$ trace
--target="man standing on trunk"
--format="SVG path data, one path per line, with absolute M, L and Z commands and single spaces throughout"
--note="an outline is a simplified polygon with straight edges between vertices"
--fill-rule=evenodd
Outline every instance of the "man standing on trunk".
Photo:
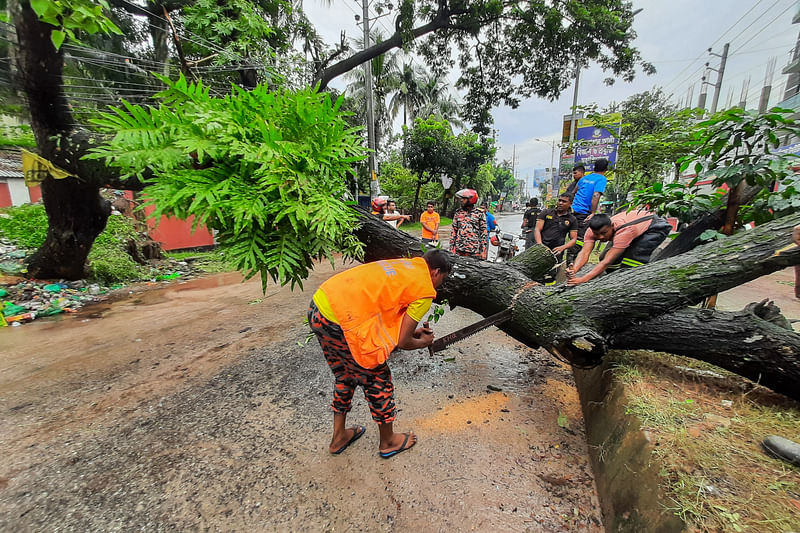
M 417 440 L 414 432 L 394 433 L 393 426 L 396 414 L 391 373 L 386 362 L 394 348 L 410 350 L 428 347 L 434 340 L 433 332 L 426 323 L 420 328 L 416 327 L 429 310 L 437 289 L 448 276 L 452 267 L 450 256 L 442 249 L 430 250 L 421 258 L 386 260 L 363 264 L 333 276 L 323 283 L 314 295 L 308 311 L 309 325 L 317 337 L 335 380 L 332 408 L 334 412 L 333 433 L 329 448 L 331 454 L 340 454 L 367 431 L 364 426 L 346 427 L 346 419 L 356 387 L 362 387 L 372 416 L 379 428 L 379 456 L 389 458 L 414 446 Z
M 605 159 L 600 159 L 594 162 L 594 168 L 593 172 L 580 178 L 577 182 L 572 204 L 572 208 L 579 226 L 576 245 L 572 247 L 568 253 L 568 262 L 573 262 L 584 244 L 584 235 L 588 226 L 588 222 L 597 211 L 601 197 L 604 193 L 607 182 L 605 174 L 608 170 L 609 162 Z M 573 177 L 576 171 L 573 170 Z

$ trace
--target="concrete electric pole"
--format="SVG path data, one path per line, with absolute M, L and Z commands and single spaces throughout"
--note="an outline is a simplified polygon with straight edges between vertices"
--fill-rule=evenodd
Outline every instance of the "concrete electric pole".
M 708 49 L 709 54 L 720 58 L 720 65 L 719 69 L 711 68 L 707 62 L 706 67 L 717 72 L 717 79 L 714 88 L 715 88 L 711 108 L 711 112 L 712 114 L 716 112 L 724 74 L 730 44 L 726 43 L 724 46 L 723 51 L 721 55 L 713 53 L 711 48 Z

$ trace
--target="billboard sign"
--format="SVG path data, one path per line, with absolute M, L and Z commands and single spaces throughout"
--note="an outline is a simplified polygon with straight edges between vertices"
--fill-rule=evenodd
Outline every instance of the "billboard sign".
M 593 169 L 594 160 L 607 159 L 612 165 L 616 162 L 618 141 L 622 114 L 616 113 L 603 116 L 599 123 L 589 119 L 580 119 L 577 124 L 576 133 L 575 164 L 583 164 L 589 172 Z

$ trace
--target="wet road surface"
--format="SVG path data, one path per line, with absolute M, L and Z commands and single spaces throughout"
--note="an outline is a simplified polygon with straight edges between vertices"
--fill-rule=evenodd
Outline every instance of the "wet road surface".
M 367 435 L 338 457 L 328 454 L 332 378 L 318 345 L 303 322 L 311 293 L 332 271 L 327 265 L 317 268 L 302 292 L 270 286 L 263 296 L 258 279 L 242 284 L 237 274 L 225 274 L 160 288 L 140 288 L 114 302 L 87 308 L 83 313 L 0 330 L 0 453 L 0 531 L 152 531 L 179 530 L 278 531 L 601 531 L 600 516 L 583 433 L 583 423 L 570 372 L 545 354 L 527 348 L 492 328 L 430 358 L 425 351 L 401 352 L 391 359 L 399 411 L 397 431 L 415 430 L 420 440 L 414 448 L 386 461 L 377 456 L 377 429 L 358 393 L 348 423 L 367 425 Z M 450 310 L 434 328 L 439 336 L 480 318 L 471 311 Z

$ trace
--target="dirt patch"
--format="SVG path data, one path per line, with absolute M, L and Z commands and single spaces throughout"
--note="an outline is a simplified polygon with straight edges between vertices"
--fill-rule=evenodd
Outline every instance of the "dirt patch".
M 120 296 L 120 300 L 60 320 L 48 319 L 0 332 L 5 353 L 0 358 L 0 450 L 5 458 L 0 470 L 0 529 L 7 531 L 75 530 L 378 531 L 603 531 L 580 418 L 570 417 L 569 429 L 558 425 L 559 414 L 577 409 L 563 392 L 573 386 L 569 369 L 491 329 L 431 359 L 424 351 L 399 353 L 391 362 L 399 411 L 397 430 L 415 429 L 421 441 L 413 449 L 387 461 L 377 457 L 377 432 L 363 400 L 357 397 L 349 422 L 367 425 L 367 435 L 339 457 L 328 454 L 332 378 L 316 341 L 306 342 L 308 330 L 302 323 L 311 293 L 332 271 L 321 265 L 301 293 L 270 286 L 264 296 L 257 280 L 241 284 L 237 275 L 222 275 L 156 289 L 145 287 Z M 455 309 L 435 326 L 442 335 L 476 319 L 473 313 Z

